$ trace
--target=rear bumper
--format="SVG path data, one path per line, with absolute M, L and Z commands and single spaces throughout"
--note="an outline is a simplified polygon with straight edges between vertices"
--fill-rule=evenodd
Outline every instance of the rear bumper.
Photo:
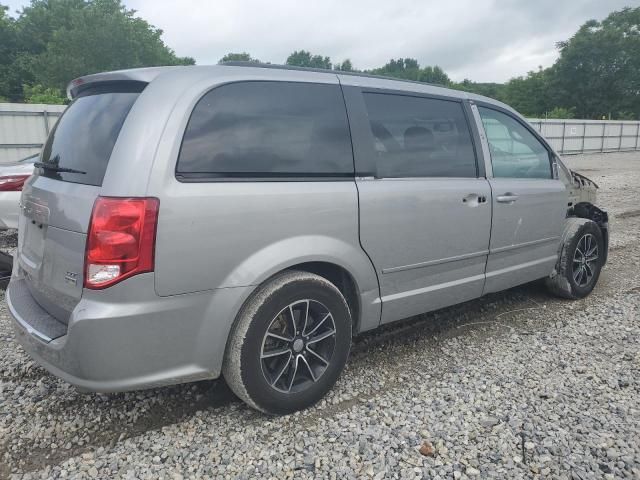
M 85 390 L 107 392 L 141 389 L 218 377 L 221 370 L 227 336 L 236 313 L 248 295 L 250 288 L 231 288 L 171 297 L 158 297 L 153 290 L 153 273 L 133 277 L 109 289 L 97 292 L 87 291 L 73 311 L 65 332 L 56 338 L 50 340 L 52 318 L 38 305 L 28 291 L 25 283 L 14 276 L 7 291 L 7 302 L 14 324 L 17 339 L 31 357 L 54 375 Z

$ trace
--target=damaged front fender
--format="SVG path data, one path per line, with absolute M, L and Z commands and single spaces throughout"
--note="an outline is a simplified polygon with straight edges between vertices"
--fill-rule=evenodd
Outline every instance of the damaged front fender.
M 558 158 L 557 163 L 559 167 L 558 172 L 558 178 L 565 184 L 568 194 L 568 201 L 567 218 L 578 218 L 591 220 L 598 225 L 602 233 L 605 245 L 605 250 L 603 264 L 606 263 L 608 254 L 609 236 L 609 229 L 608 216 L 607 212 L 595 206 L 597 198 L 597 191 L 599 187 L 594 181 L 579 173 L 571 170 L 564 165 Z
M 569 198 L 569 205 L 570 207 L 579 203 L 589 203 L 595 205 L 596 201 L 598 186 L 594 181 L 588 178 L 583 175 L 571 170 L 567 167 L 558 158 L 557 163 L 559 167 L 558 172 L 558 177 L 566 186 Z
M 595 182 L 584 176 L 574 171 L 570 171 L 572 181 L 569 190 L 569 197 L 573 204 L 584 203 L 588 203 L 595 204 L 598 186 Z

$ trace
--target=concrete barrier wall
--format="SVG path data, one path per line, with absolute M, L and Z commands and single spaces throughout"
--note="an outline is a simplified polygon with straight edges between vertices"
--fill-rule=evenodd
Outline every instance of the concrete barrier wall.
M 640 150 L 640 121 L 624 121 L 529 119 L 531 125 L 543 135 L 559 153 L 566 154 Z M 49 132 L 66 107 L 62 105 L 22 104 L 0 103 L 0 164 L 17 160 L 39 151 Z

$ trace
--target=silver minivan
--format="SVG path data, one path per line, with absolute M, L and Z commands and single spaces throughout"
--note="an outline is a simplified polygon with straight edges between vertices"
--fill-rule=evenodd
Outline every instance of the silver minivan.
M 588 296 L 597 281 L 608 252 L 608 215 L 595 206 L 595 184 L 566 168 L 546 141 L 516 111 L 494 100 L 446 88 L 371 76 L 264 65 L 230 64 L 206 67 L 163 67 L 111 72 L 77 78 L 67 89 L 72 102 L 49 135 L 33 175 L 23 187 L 19 225 L 19 244 L 7 297 L 19 341 L 32 357 L 52 373 L 85 390 L 111 392 L 224 377 L 235 393 L 252 407 L 275 415 L 311 406 L 333 386 L 346 362 L 353 336 L 388 323 L 543 278 L 554 293 L 573 299 Z

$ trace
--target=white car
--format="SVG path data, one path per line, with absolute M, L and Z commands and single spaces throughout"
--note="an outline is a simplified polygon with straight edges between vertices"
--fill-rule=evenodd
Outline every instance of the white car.
M 25 182 L 31 175 L 34 169 L 34 162 L 37 161 L 39 154 L 34 154 L 18 161 L 0 166 L 0 230 L 18 228 L 19 206 L 22 188 Z

